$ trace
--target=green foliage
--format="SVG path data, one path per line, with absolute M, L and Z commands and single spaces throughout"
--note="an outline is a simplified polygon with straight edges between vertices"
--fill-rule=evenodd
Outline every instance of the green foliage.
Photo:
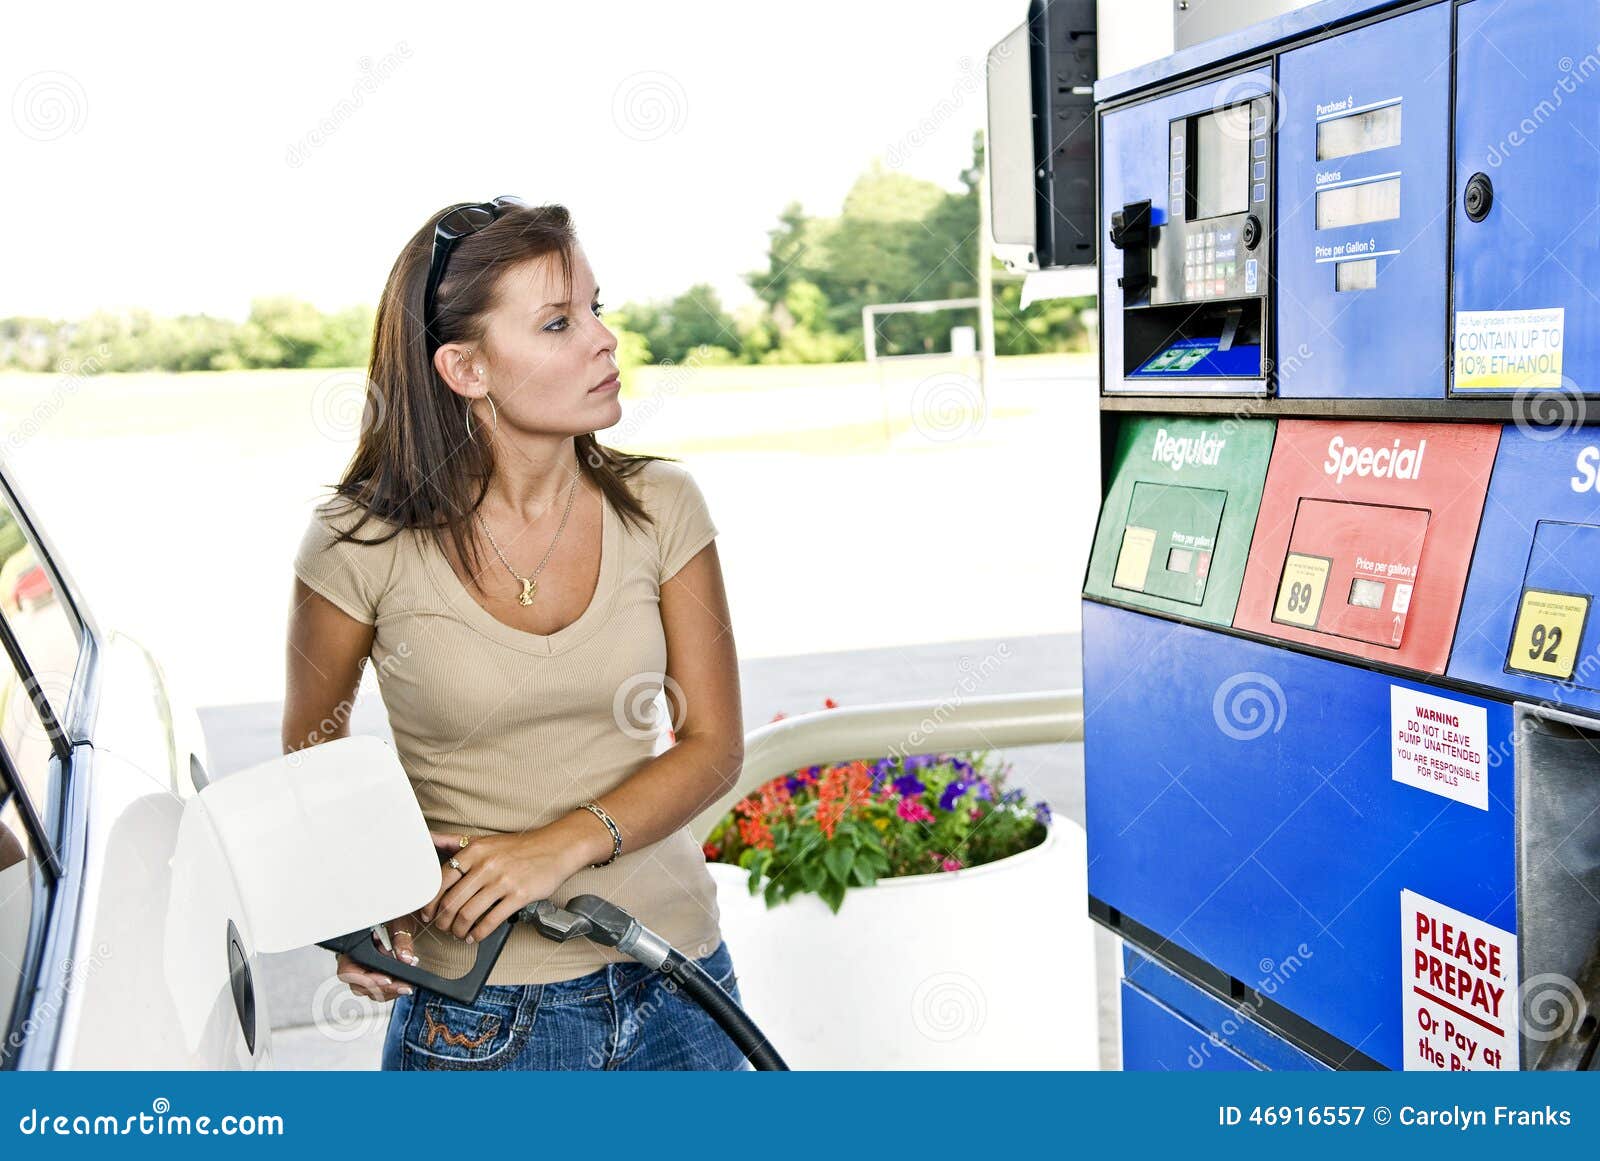
M 737 865 L 749 872 L 747 886 L 752 895 L 761 894 L 769 908 L 800 893 L 815 893 L 836 913 L 850 888 L 873 885 L 879 878 L 954 871 L 1008 857 L 1043 842 L 1050 813 L 1045 803 L 1026 804 L 1022 791 L 1005 787 L 1011 767 L 985 752 L 915 756 L 807 767 L 769 781 L 741 801 L 715 826 L 703 849 L 708 859 Z

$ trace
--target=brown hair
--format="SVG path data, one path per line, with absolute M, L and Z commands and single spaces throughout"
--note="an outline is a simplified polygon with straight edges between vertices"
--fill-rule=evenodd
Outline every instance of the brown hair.
M 444 383 L 434 366 L 422 324 L 424 287 L 430 265 L 435 225 L 453 206 L 436 212 L 403 248 L 389 275 L 376 315 L 368 372 L 367 399 L 358 446 L 334 492 L 365 513 L 354 527 L 341 531 L 336 542 L 383 543 L 406 528 L 445 529 L 459 557 L 475 576 L 480 564 L 468 521 L 485 497 L 494 467 L 493 451 L 474 423 L 469 425 L 467 403 Z M 435 329 L 440 345 L 455 342 L 480 343 L 503 276 L 518 264 L 553 255 L 558 256 L 569 298 L 576 236 L 567 208 L 552 204 L 509 208 L 491 224 L 456 243 L 436 294 Z M 578 466 L 623 517 L 641 527 L 654 520 L 624 482 L 649 462 L 672 457 L 627 453 L 600 445 L 592 431 L 575 438 Z M 377 540 L 357 540 L 354 534 L 374 516 L 400 527 Z

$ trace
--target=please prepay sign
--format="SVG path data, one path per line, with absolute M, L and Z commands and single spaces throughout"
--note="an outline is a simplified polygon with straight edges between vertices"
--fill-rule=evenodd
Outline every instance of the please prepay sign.
M 1457 1071 L 1514 1070 L 1519 1068 L 1519 1005 L 1516 985 L 1517 941 L 1513 934 L 1412 891 L 1401 890 L 1402 975 L 1406 1070 Z

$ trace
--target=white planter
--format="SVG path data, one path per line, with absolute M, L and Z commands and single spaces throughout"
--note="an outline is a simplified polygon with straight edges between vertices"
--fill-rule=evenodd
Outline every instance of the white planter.
M 1098 1067 L 1093 923 L 1087 916 L 1086 854 L 1083 829 L 1057 816 L 1043 844 L 1003 860 L 957 871 L 884 879 L 871 887 L 851 887 L 837 915 L 809 892 L 770 909 L 747 889 L 748 872 L 726 863 L 707 864 L 717 885 L 722 931 L 733 957 L 744 1006 L 792 1069 L 1094 1069 Z

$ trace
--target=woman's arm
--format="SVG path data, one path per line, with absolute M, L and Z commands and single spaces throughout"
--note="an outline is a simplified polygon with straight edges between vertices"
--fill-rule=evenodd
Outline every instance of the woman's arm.
M 667 675 L 675 744 L 597 800 L 621 830 L 624 851 L 635 850 L 672 834 L 736 785 L 743 761 L 743 729 L 737 655 L 718 554 L 713 540 L 660 587 L 660 606 L 667 647 Z M 472 941 L 484 938 L 505 919 L 581 869 L 609 858 L 614 845 L 609 830 L 589 811 L 575 810 L 545 827 L 522 835 L 484 836 L 456 856 L 467 871 L 421 912 L 423 920 Z M 673 685 L 683 694 L 681 704 L 671 705 Z
M 375 627 L 357 620 L 295 578 L 288 626 L 286 692 L 281 731 L 284 754 L 348 735 L 350 719 L 366 659 L 374 641 Z M 378 970 L 366 968 L 344 954 L 336 958 L 336 975 L 356 992 L 383 1003 L 413 989 Z M 409 932 L 392 930 L 394 952 L 413 963 L 417 962 Z
M 284 754 L 349 734 L 348 723 L 360 685 L 363 668 L 374 641 L 376 627 L 359 622 L 295 577 L 288 631 L 286 666 L 286 692 L 282 723 L 282 742 Z

